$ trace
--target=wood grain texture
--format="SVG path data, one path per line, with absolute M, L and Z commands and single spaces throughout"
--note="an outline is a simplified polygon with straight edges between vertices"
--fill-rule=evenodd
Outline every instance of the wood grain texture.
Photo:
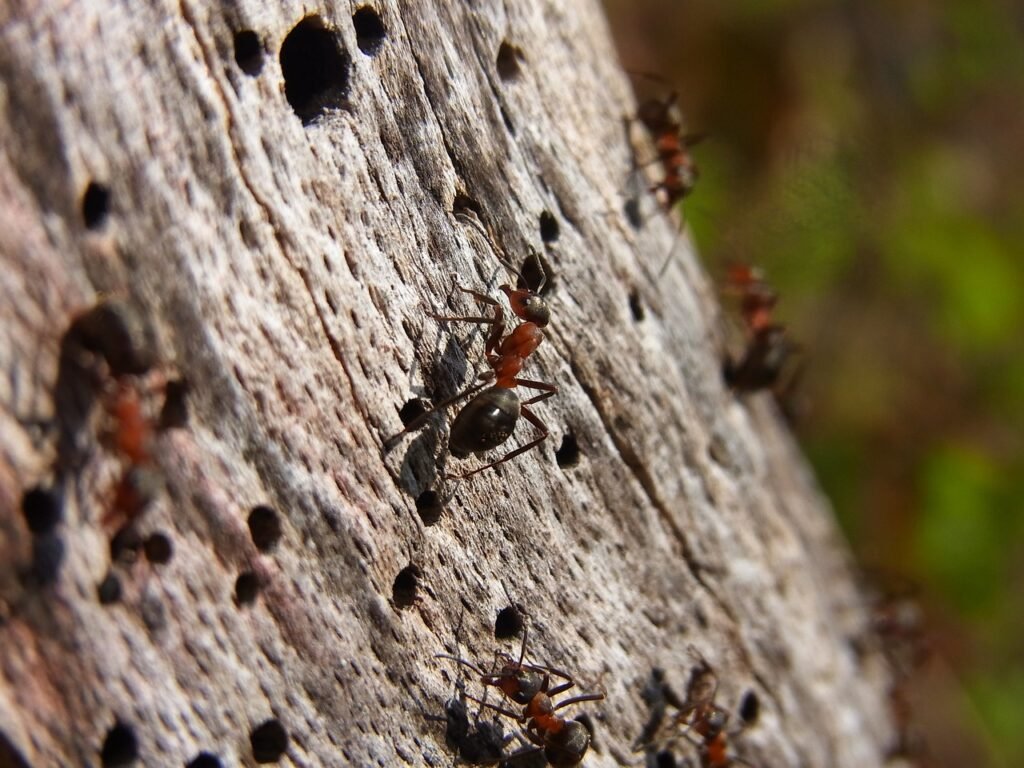
M 451 765 L 454 756 L 439 718 L 460 681 L 475 695 L 478 685 L 437 652 L 489 660 L 495 648 L 517 651 L 519 639 L 495 640 L 494 619 L 511 597 L 530 613 L 530 656 L 574 672 L 582 689 L 604 689 L 606 701 L 581 706 L 596 730 L 587 765 L 610 766 L 643 759 L 630 751 L 650 714 L 641 692 L 655 666 L 682 690 L 700 651 L 719 673 L 718 701 L 732 711 L 748 690 L 760 700 L 760 718 L 735 739 L 737 752 L 756 766 L 878 766 L 892 737 L 885 705 L 886 672 L 878 654 L 854 654 L 868 624 L 844 545 L 799 453 L 765 397 L 736 398 L 722 385 L 722 318 L 715 293 L 687 243 L 663 278 L 656 274 L 676 229 L 646 196 L 644 225 L 635 230 L 621 214 L 632 153 L 622 122 L 636 107 L 598 6 L 590 0 L 376 2 L 387 35 L 373 56 L 360 51 L 349 3 L 43 1 L 0 10 L 0 329 L 0 732 L 31 765 L 95 766 L 115 720 L 134 728 L 141 765 L 181 766 L 206 749 L 228 765 L 254 765 L 249 732 L 276 717 L 291 736 L 281 765 Z M 439 522 L 425 526 L 414 501 L 445 473 L 476 465 L 445 457 L 449 412 L 385 450 L 384 441 L 403 427 L 397 412 L 412 397 L 448 397 L 483 368 L 481 331 L 435 321 L 426 313 L 473 311 L 454 283 L 494 292 L 508 276 L 477 232 L 452 214 L 468 198 L 510 255 L 542 249 L 555 274 L 550 332 L 523 375 L 557 384 L 560 394 L 536 407 L 553 434 L 541 448 L 456 486 Z M 101 606 L 96 587 L 110 568 L 109 531 L 102 522 L 123 463 L 105 446 L 102 396 L 76 403 L 74 377 L 60 385 L 62 338 L 74 319 L 104 295 L 124 297 L 149 319 L 163 374 L 188 380 L 188 425 L 158 433 L 154 458 L 164 485 L 139 529 L 166 532 L 175 544 L 170 564 L 121 567 L 122 600 Z M 288 36 L 308 14 L 318 14 L 342 61 L 317 119 L 304 123 L 287 100 L 281 52 Z M 53 534 L 64 554 L 52 585 L 32 574 L 42 544 L 20 514 L 23 494 L 36 485 L 59 489 L 65 515 Z M 279 512 L 284 538 L 266 554 L 255 549 L 245 520 L 257 504 Z M 90 181 L 110 189 L 109 214 L 92 229 L 83 222 L 82 197 Z M 264 51 L 255 75 L 235 63 L 234 34 L 253 29 Z M 415 604 L 402 609 L 393 600 L 394 579 L 408 565 L 420 576 Z M 236 605 L 234 580 L 247 570 L 265 584 L 255 603 Z M 562 469 L 554 454 L 567 434 L 579 445 L 580 463 Z M 503 41 L 514 48 L 515 74 L 503 78 L 496 61 Z M 542 243 L 539 221 L 545 211 L 558 223 L 557 239 Z

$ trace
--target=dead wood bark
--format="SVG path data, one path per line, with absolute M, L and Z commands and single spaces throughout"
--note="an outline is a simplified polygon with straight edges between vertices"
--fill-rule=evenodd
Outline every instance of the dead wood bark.
M 655 211 L 636 229 L 621 214 L 631 153 L 622 120 L 636 108 L 598 6 L 587 0 L 523 0 L 514 3 L 381 0 L 354 22 L 355 6 L 338 2 L 44 2 L 7 5 L 0 30 L 0 255 L 2 259 L 0 436 L 0 727 L 9 755 L 33 765 L 97 765 L 131 755 L 129 730 L 142 765 L 181 766 L 206 750 L 228 765 L 254 765 L 251 732 L 275 718 L 290 737 L 282 765 L 448 765 L 454 759 L 440 717 L 459 680 L 478 695 L 477 683 L 435 653 L 447 651 L 487 660 L 496 646 L 514 652 L 519 639 L 495 640 L 496 615 L 513 599 L 529 611 L 530 656 L 574 672 L 582 688 L 603 688 L 607 700 L 582 706 L 596 731 L 588 766 L 624 764 L 651 713 L 642 690 L 656 666 L 681 690 L 702 653 L 719 674 L 718 702 L 733 712 L 750 692 L 760 701 L 759 717 L 735 739 L 737 752 L 758 767 L 879 765 L 891 735 L 884 700 L 885 671 L 878 655 L 854 653 L 867 622 L 843 544 L 799 454 L 765 398 L 736 399 L 722 384 L 719 311 L 713 291 L 688 245 L 663 279 L 655 276 L 675 227 Z M 472 310 L 453 284 L 494 289 L 506 276 L 492 251 L 452 210 L 476 210 L 511 255 L 541 248 L 555 276 L 551 332 L 523 375 L 558 384 L 560 394 L 535 408 L 553 433 L 542 447 L 459 485 L 438 521 L 415 503 L 447 471 L 475 465 L 444 457 L 449 413 L 385 450 L 385 439 L 401 429 L 398 408 L 417 395 L 440 400 L 462 387 L 482 364 L 481 332 L 436 322 L 426 312 Z M 119 296 L 144 314 L 163 376 L 187 380 L 187 424 L 158 432 L 152 459 L 164 483 L 137 530 L 166 532 L 174 546 L 170 563 L 113 566 L 124 590 L 119 602 L 102 604 L 96 591 L 111 567 L 109 508 L 126 460 L 103 437 L 110 386 L 84 349 L 69 350 L 68 328 L 103 295 Z M 265 553 L 256 547 L 246 519 L 261 504 L 277 513 L 283 538 Z M 51 529 L 20 507 L 47 503 L 51 489 L 62 499 L 62 519 Z M 241 572 L 263 588 L 253 602 L 235 594 Z M 560 463 L 555 450 L 576 441 L 580 459 Z

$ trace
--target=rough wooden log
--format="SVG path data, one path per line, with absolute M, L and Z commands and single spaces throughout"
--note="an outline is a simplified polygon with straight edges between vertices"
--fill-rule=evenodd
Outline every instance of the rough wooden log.
M 206 751 L 226 765 L 254 765 L 255 751 L 275 756 L 274 720 L 288 735 L 282 765 L 449 765 L 459 747 L 443 722 L 447 700 L 482 693 L 471 672 L 434 654 L 455 653 L 489 664 L 495 647 L 516 653 L 520 634 L 502 640 L 512 600 L 528 613 L 529 657 L 573 672 L 582 690 L 604 690 L 607 699 L 566 710 L 588 714 L 595 741 L 584 763 L 598 767 L 644 760 L 632 748 L 653 715 L 643 692 L 655 667 L 681 692 L 702 655 L 717 673 L 721 706 L 760 713 L 733 741 L 738 755 L 757 766 L 878 766 L 892 737 L 885 702 L 886 671 L 876 652 L 859 653 L 868 618 L 828 509 L 766 397 L 736 398 L 722 383 L 721 317 L 713 289 L 686 244 L 663 279 L 656 274 L 676 228 L 645 196 L 643 226 L 631 227 L 622 211 L 632 151 L 622 120 L 636 108 L 597 4 L 583 0 L 374 2 L 371 11 L 340 3 L 47 0 L 0 9 L 0 257 L 2 264 L 0 418 L 0 762 L 36 765 L 185 765 Z M 474 312 L 455 283 L 492 292 L 509 277 L 484 239 L 455 212 L 475 212 L 518 263 L 531 247 L 542 251 L 554 278 L 550 333 L 523 375 L 558 385 L 559 394 L 535 407 L 552 434 L 540 448 L 459 484 L 440 480 L 480 461 L 445 457 L 450 411 L 389 446 L 407 400 L 450 397 L 484 366 L 481 330 L 434 321 L 427 312 Z M 187 381 L 187 416 L 158 431 L 144 461 L 162 480 L 153 502 L 134 525 L 141 537 L 162 531 L 174 546 L 169 563 L 111 564 L 110 542 L 129 454 L 105 436 L 118 392 L 138 392 L 146 415 L 162 407 L 161 378 Z M 100 357 L 111 339 L 82 331 L 83 315 L 103 296 L 118 297 L 146 320 L 155 354 L 156 372 L 119 380 Z M 437 519 L 431 489 L 452 495 Z M 680 759 L 697 753 L 682 737 L 673 747 Z M 509 445 L 527 442 L 531 427 L 523 422 Z

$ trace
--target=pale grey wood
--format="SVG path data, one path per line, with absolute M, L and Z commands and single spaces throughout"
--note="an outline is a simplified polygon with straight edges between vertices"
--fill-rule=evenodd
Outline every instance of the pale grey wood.
M 719 702 L 734 711 L 746 690 L 759 696 L 762 715 L 736 741 L 738 753 L 757 766 L 863 766 L 880 764 L 892 736 L 884 696 L 887 674 L 877 653 L 855 654 L 869 628 L 847 553 L 802 458 L 764 396 L 737 400 L 721 383 L 722 321 L 714 291 L 687 243 L 663 278 L 656 275 L 676 228 L 645 196 L 643 228 L 634 231 L 621 215 L 631 156 L 622 119 L 636 108 L 596 2 L 376 2 L 389 34 L 375 57 L 359 51 L 348 3 L 55 1 L 8 5 L 0 25 L 0 292 L 0 478 L 0 731 L 34 765 L 97 765 L 104 736 L 117 717 L 136 728 L 143 765 L 182 765 L 204 749 L 230 764 L 252 765 L 249 730 L 277 716 L 292 736 L 284 765 L 447 765 L 453 761 L 439 717 L 461 674 L 440 651 L 488 660 L 497 646 L 515 652 L 518 641 L 493 639 L 494 616 L 513 598 L 530 609 L 531 657 L 574 672 L 582 689 L 604 689 L 606 701 L 583 705 L 597 731 L 586 765 L 607 766 L 641 759 L 630 750 L 649 714 L 640 694 L 653 666 L 683 689 L 698 649 L 719 672 Z M 108 532 L 99 524 L 120 464 L 100 443 L 101 412 L 78 435 L 88 458 L 74 473 L 57 467 L 54 392 L 62 334 L 102 293 L 124 296 L 147 311 L 164 371 L 190 381 L 189 425 L 158 437 L 158 464 L 167 485 L 141 527 L 171 533 L 176 553 L 166 568 L 134 567 L 119 606 L 100 606 L 95 588 L 108 569 Z M 410 397 L 453 394 L 483 365 L 481 332 L 433 321 L 426 312 L 473 310 L 454 282 L 492 291 L 508 277 L 479 235 L 451 213 L 460 195 L 471 197 L 510 255 L 542 248 L 557 274 L 550 334 L 523 374 L 559 385 L 560 394 L 535 408 L 553 432 L 543 447 L 458 486 L 441 521 L 424 527 L 414 501 L 445 470 L 477 465 L 444 458 L 449 413 L 385 451 L 384 440 L 402 428 L 397 411 Z M 289 30 L 314 9 L 333 28 L 352 63 L 348 104 L 305 127 L 286 101 L 279 52 Z M 54 587 L 38 587 L 26 577 L 33 542 L 18 509 L 25 489 L 57 480 L 65 493 L 64 562 Z M 284 538 L 272 553 L 259 554 L 250 540 L 245 517 L 256 504 L 269 504 L 284 517 Z M 111 188 L 110 219 L 96 232 L 82 225 L 81 195 L 91 179 Z M 250 77 L 234 63 L 232 35 L 255 29 L 267 51 L 261 73 Z M 400 610 L 391 600 L 395 575 L 410 563 L 422 573 L 416 605 Z M 253 606 L 233 603 L 234 578 L 248 567 L 269 582 Z M 503 40 L 520 50 L 518 78 L 500 78 L 495 61 Z M 579 466 L 557 467 L 553 452 L 570 432 L 581 447 Z M 544 210 L 555 216 L 561 235 L 544 248 L 538 222 Z M 631 318 L 631 293 L 646 315 Z

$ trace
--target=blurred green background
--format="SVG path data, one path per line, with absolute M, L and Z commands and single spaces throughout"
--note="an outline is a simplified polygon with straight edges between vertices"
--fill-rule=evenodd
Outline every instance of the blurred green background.
M 781 295 L 778 316 L 807 350 L 798 401 L 808 405 L 795 427 L 866 571 L 910 585 L 926 611 L 934 658 L 914 675 L 916 725 L 928 738 L 927 765 L 1024 766 L 1024 607 L 1018 597 L 1024 585 L 1024 307 L 1020 302 L 1024 265 L 1024 7 L 1018 3 L 902 0 L 883 2 L 605 0 L 626 69 L 659 72 L 676 89 L 690 129 L 710 136 L 693 150 L 701 171 L 700 183 L 683 210 L 709 271 L 720 277 L 724 263 L 739 260 L 762 266 Z M 637 80 L 638 93 L 651 96 L 651 85 Z

